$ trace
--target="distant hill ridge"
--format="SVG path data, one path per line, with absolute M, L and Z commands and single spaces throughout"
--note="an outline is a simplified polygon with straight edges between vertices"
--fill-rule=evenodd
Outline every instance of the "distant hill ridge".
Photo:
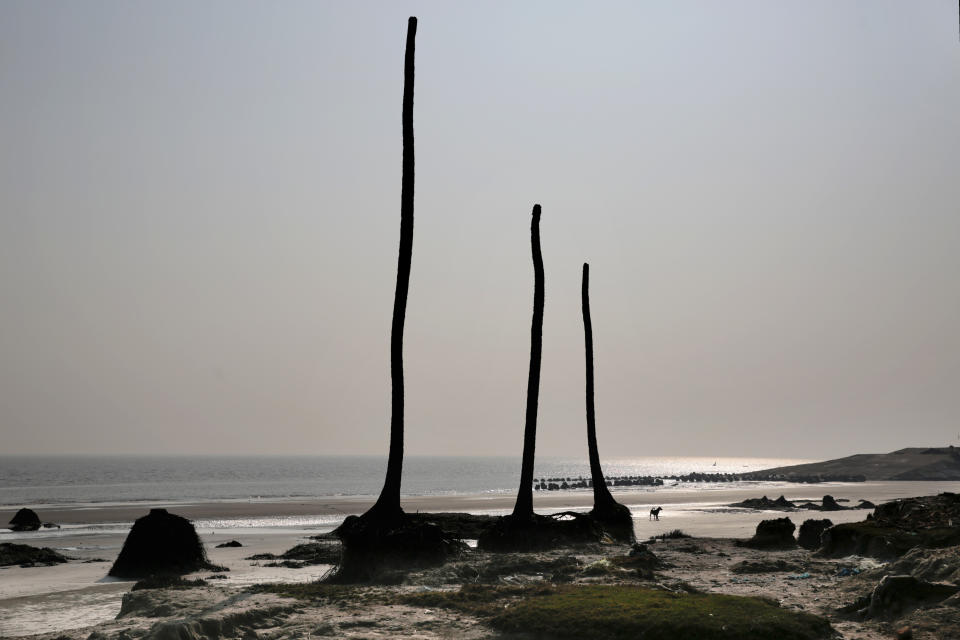
M 960 481 L 960 449 L 951 446 L 926 448 L 922 447 L 901 449 L 890 453 L 878 454 L 858 454 L 828 461 L 780 467 L 760 471 L 754 473 L 765 476 L 782 476 L 786 479 L 803 476 L 808 477 L 822 476 L 826 479 L 832 476 L 843 476 L 858 475 L 869 481 L 893 480 L 912 481 Z

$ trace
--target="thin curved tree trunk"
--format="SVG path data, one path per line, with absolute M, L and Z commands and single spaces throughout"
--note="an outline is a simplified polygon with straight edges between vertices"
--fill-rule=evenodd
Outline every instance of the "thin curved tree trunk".
M 615 501 L 606 485 L 599 458 L 596 433 L 594 395 L 593 334 L 589 298 L 589 264 L 584 262 L 582 276 L 582 308 L 585 342 L 586 388 L 586 411 L 588 450 L 594 497 L 594 510 L 600 510 L 613 505 Z
M 413 119 L 415 39 L 417 26 L 417 17 L 409 17 L 405 54 L 402 123 L 403 152 L 402 159 L 401 220 L 398 266 L 391 334 L 391 360 L 392 406 L 389 455 L 385 482 L 377 502 L 370 511 L 386 518 L 402 516 L 400 496 L 403 457 L 404 411 L 403 336 L 411 266 L 414 219 L 414 142 Z
M 544 300 L 544 272 L 540 241 L 539 227 L 541 208 L 539 204 L 535 204 L 532 211 L 531 240 L 535 279 L 533 314 L 531 330 L 531 349 L 528 381 L 521 479 L 516 503 L 512 516 L 518 519 L 528 519 L 533 517 L 532 496 L 538 402 L 542 349 L 542 335 Z

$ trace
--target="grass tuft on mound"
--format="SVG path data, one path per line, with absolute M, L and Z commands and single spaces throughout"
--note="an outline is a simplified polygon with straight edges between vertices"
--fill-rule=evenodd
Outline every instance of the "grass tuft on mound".
M 654 540 L 659 539 L 659 540 L 676 539 L 692 538 L 693 536 L 684 532 L 679 529 L 675 529 L 668 532 L 658 535 L 654 535 L 650 537 L 650 540 Z
M 624 585 L 542 585 L 524 588 L 483 587 L 472 585 L 455 591 L 408 595 L 401 599 L 403 603 L 415 606 L 446 607 L 483 618 L 498 631 L 561 638 L 601 637 L 616 640 L 642 637 L 646 640 L 673 640 L 687 638 L 702 640 L 737 638 L 743 640 L 808 640 L 832 637 L 833 631 L 828 621 L 814 615 L 781 609 L 773 602 L 759 598 L 699 593 L 677 593 Z

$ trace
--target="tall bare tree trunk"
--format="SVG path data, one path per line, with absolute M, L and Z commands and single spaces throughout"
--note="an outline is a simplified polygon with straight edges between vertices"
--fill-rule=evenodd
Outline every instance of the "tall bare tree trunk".
M 539 204 L 535 204 L 532 211 L 531 240 L 535 279 L 533 314 L 531 330 L 531 349 L 528 381 L 521 479 L 516 503 L 512 516 L 516 519 L 528 519 L 533 517 L 532 496 L 538 402 L 542 349 L 542 335 L 544 300 L 544 272 L 540 241 L 539 227 L 541 208 Z
M 391 334 L 391 360 L 392 406 L 389 455 L 385 482 L 378 500 L 371 511 L 382 517 L 389 518 L 402 516 L 400 494 L 403 458 L 404 413 L 403 336 L 411 266 L 414 218 L 414 142 L 413 119 L 415 39 L 417 26 L 417 17 L 409 17 L 405 55 L 402 121 L 403 150 L 402 157 L 401 220 L 398 267 Z
M 596 433 L 594 395 L 593 334 L 589 298 L 589 264 L 584 262 L 582 276 L 582 310 L 584 327 L 586 371 L 586 411 L 588 450 L 594 497 L 594 509 L 598 510 L 616 503 L 606 485 L 599 458 Z
M 590 514 L 613 538 L 626 542 L 633 542 L 635 538 L 633 528 L 632 515 L 628 507 L 616 502 L 606 484 L 600 463 L 597 443 L 594 398 L 594 375 L 593 332 L 589 301 L 589 265 L 584 262 L 582 277 L 582 308 L 584 328 L 586 380 L 586 405 L 587 435 L 590 467 L 594 494 L 594 506 Z

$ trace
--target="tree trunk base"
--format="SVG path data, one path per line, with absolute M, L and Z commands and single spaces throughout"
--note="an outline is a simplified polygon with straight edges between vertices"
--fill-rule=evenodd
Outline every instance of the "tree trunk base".
M 326 582 L 338 584 L 368 583 L 395 584 L 401 582 L 409 569 L 443 564 L 448 558 L 455 557 L 467 549 L 465 544 L 447 534 L 438 525 L 412 520 L 400 510 L 399 515 L 372 509 L 362 516 L 349 516 L 333 533 L 342 541 L 342 552 L 340 564 L 325 578 Z
M 611 499 L 610 503 L 596 504 L 589 514 L 614 540 L 630 544 L 636 541 L 633 524 L 633 519 L 629 508 Z

